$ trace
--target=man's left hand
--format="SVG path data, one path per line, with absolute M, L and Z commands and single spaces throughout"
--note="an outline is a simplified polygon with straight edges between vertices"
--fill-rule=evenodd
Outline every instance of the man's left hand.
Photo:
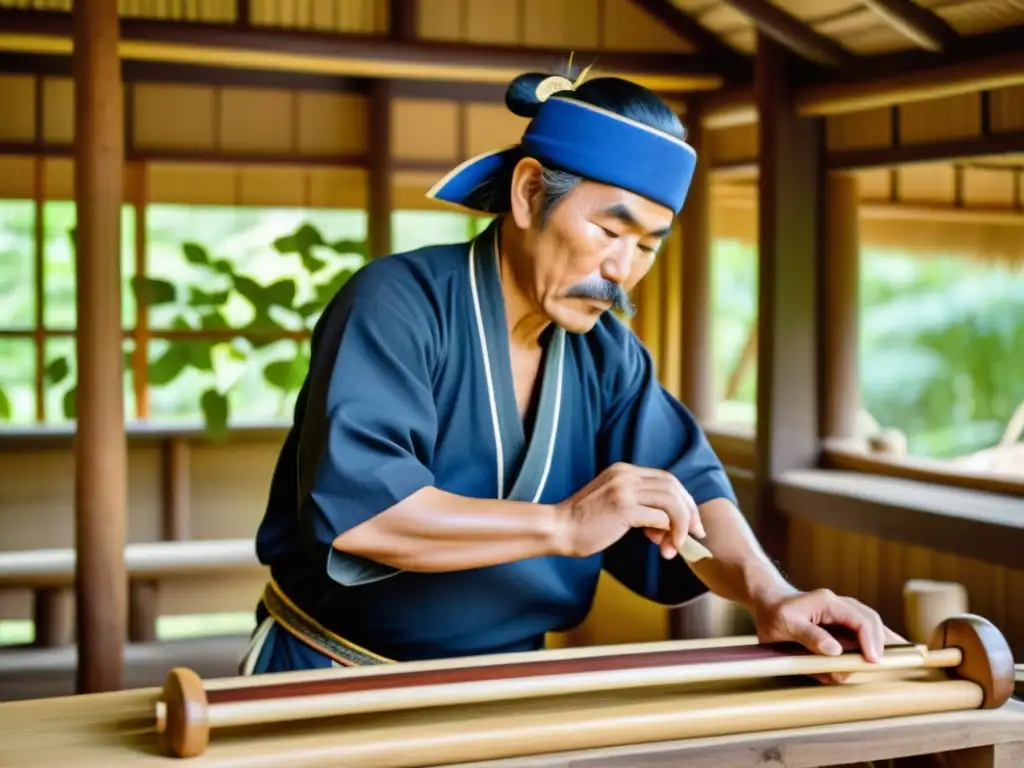
M 839 596 L 827 589 L 798 593 L 757 608 L 754 617 L 760 642 L 796 641 L 814 653 L 832 656 L 842 654 L 842 648 L 838 641 L 821 626 L 828 625 L 844 627 L 856 633 L 862 653 L 867 661 L 875 662 L 881 659 L 885 645 L 905 643 L 903 639 L 886 628 L 877 611 L 853 598 Z M 847 675 L 815 676 L 824 682 L 841 682 Z

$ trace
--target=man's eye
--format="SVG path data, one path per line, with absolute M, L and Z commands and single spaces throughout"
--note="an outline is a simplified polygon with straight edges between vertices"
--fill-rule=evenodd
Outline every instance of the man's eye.
M 600 227 L 606 236 L 613 239 L 619 237 L 618 233 L 616 233 L 604 227 Z

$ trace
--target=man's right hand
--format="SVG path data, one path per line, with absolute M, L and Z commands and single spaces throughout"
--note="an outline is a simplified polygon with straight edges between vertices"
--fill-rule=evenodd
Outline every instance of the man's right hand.
M 676 556 L 688 534 L 703 538 L 704 532 L 696 503 L 677 478 L 666 471 L 619 463 L 608 468 L 582 489 L 556 507 L 563 533 L 564 548 L 569 556 L 586 557 L 604 550 L 620 538 L 631 528 L 644 528 L 649 539 L 660 546 L 662 555 L 668 559 Z

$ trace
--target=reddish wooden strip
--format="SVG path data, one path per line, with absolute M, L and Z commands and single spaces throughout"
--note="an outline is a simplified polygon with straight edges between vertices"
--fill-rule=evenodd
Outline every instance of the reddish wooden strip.
M 809 651 L 797 643 L 773 643 L 748 646 L 652 652 L 589 658 L 544 660 L 445 670 L 387 674 L 377 677 L 340 678 L 207 691 L 207 700 L 210 705 L 235 702 L 401 688 L 413 686 L 475 682 L 565 674 L 580 674 L 604 671 L 690 665 L 694 664 L 765 660 L 810 655 Z M 856 638 L 842 629 L 831 630 L 847 652 L 860 650 Z

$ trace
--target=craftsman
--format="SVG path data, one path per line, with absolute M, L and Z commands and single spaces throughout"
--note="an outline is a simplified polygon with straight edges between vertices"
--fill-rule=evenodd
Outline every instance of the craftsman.
M 795 640 L 818 654 L 839 653 L 838 643 L 818 625 L 843 625 L 857 632 L 865 657 L 877 660 L 889 635 L 875 610 L 826 590 L 801 592 L 790 586 L 762 550 L 740 511 L 724 469 L 689 411 L 660 386 L 648 352 L 615 314 L 631 312 L 629 293 L 649 270 L 686 196 L 697 158 L 678 117 L 652 92 L 626 81 L 526 74 L 511 83 L 505 102 L 514 113 L 531 119 L 519 145 L 475 158 L 452 171 L 430 191 L 433 198 L 495 219 L 473 242 L 435 246 L 375 259 L 356 274 L 326 308 L 313 334 L 312 362 L 273 478 L 267 510 L 257 535 L 258 554 L 273 576 L 257 609 L 258 626 L 241 670 L 245 674 L 539 649 L 547 633 L 569 629 L 587 617 L 602 569 L 639 595 L 668 607 L 683 604 L 710 590 L 751 610 L 762 640 Z M 690 564 L 679 553 L 692 536 L 713 556 Z

